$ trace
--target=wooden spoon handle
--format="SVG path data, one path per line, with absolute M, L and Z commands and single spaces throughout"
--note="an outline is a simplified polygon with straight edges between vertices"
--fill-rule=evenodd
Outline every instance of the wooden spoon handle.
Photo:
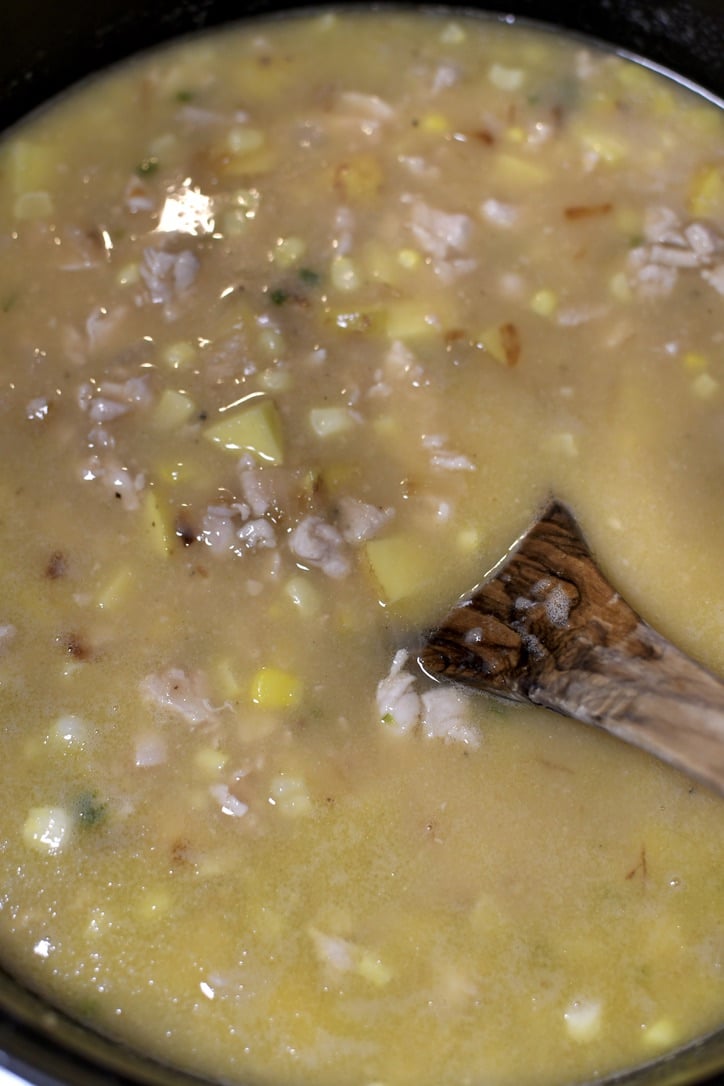
M 423 669 L 433 677 L 450 679 L 509 699 L 531 702 L 601 727 L 641 747 L 724 793 L 724 683 L 678 650 L 638 616 L 605 579 L 597 567 L 572 515 L 559 503 L 554 503 L 491 577 L 453 610 L 441 627 L 430 636 L 418 659 Z

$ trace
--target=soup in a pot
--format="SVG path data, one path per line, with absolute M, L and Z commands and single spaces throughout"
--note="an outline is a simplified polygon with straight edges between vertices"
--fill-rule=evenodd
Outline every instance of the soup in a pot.
M 364 1086 L 520 1086 L 579 1081 L 652 1060 L 721 1025 L 724 1017 L 724 805 L 719 797 L 641 752 L 551 713 L 501 704 L 428 681 L 415 666 L 415 646 L 556 494 L 574 508 L 606 574 L 651 623 L 714 671 L 724 672 L 724 119 L 717 105 L 638 64 L 548 32 L 452 15 L 325 13 L 225 30 L 148 55 L 89 84 L 10 133 L 0 147 L 0 580 L 0 711 L 2 715 L 0 946 L 6 966 L 80 1019 L 160 1059 L 227 1082 Z

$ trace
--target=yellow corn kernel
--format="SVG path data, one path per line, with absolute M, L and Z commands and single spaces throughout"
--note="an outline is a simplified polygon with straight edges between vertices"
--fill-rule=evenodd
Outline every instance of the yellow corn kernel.
M 716 218 L 724 215 L 724 164 L 714 164 L 704 166 L 697 170 L 692 178 L 689 188 L 688 205 L 690 213 L 698 218 Z
M 129 567 L 121 567 L 106 584 L 97 595 L 96 602 L 98 607 L 105 610 L 114 608 L 125 598 L 134 580 L 133 570 Z
M 289 579 L 286 583 L 283 590 L 285 594 L 296 608 L 304 615 L 311 616 L 319 612 L 320 606 L 320 598 L 317 590 L 308 578 L 302 575 L 297 575 Z
M 161 395 L 153 413 L 153 420 L 158 429 L 172 430 L 180 427 L 193 416 L 195 409 L 193 401 L 185 393 L 166 388 Z
M 356 973 L 370 983 L 377 987 L 383 987 L 389 983 L 393 976 L 392 970 L 375 954 L 367 950 L 361 950 L 356 965 Z
M 707 369 L 708 365 L 708 359 L 704 354 L 694 351 L 687 351 L 683 357 L 683 363 L 686 369 L 693 373 L 698 373 Z
M 397 252 L 397 261 L 399 265 L 407 270 L 414 270 L 422 264 L 423 260 L 422 255 L 418 250 L 410 248 L 403 248 Z
M 614 274 L 609 281 L 609 290 L 612 296 L 617 300 L 624 303 L 631 301 L 632 297 L 632 291 L 626 273 L 621 271 Z
M 270 781 L 270 799 L 277 810 L 285 815 L 295 817 L 311 813 L 313 806 L 304 781 L 300 778 L 280 774 Z
M 237 126 L 227 131 L 225 142 L 230 153 L 237 156 L 257 151 L 265 144 L 265 135 L 261 130 L 244 126 Z
M 140 273 L 138 263 L 131 262 L 123 266 L 116 275 L 116 282 L 121 286 L 133 286 L 138 284 L 140 280 Z
M 613 165 L 621 161 L 628 154 L 628 147 L 621 139 L 611 133 L 600 131 L 590 130 L 580 133 L 580 140 L 584 150 L 592 152 L 600 159 L 608 164 Z
M 459 552 L 466 554 L 472 553 L 480 547 L 482 540 L 479 532 L 474 528 L 461 529 L 456 538 L 456 546 Z
M 204 432 L 208 440 L 231 452 L 248 451 L 262 461 L 278 465 L 282 464 L 284 457 L 281 419 L 273 401 L 260 394 L 254 394 L 235 409 L 225 413 L 221 419 L 211 424 Z
M 351 156 L 336 168 L 333 180 L 334 187 L 340 195 L 344 202 L 352 204 L 369 204 L 380 192 L 383 180 L 383 171 L 378 157 L 370 153 L 359 153 Z
M 259 383 L 266 391 L 274 393 L 285 392 L 290 390 L 292 386 L 292 376 L 289 369 L 280 366 L 266 368 L 259 376 Z
M 319 437 L 327 437 L 350 431 L 354 424 L 354 418 L 347 407 L 322 407 L 311 409 L 309 413 L 309 422 L 312 429 Z
M 575 435 L 570 432 L 558 432 L 551 435 L 547 442 L 548 448 L 552 451 L 567 458 L 575 458 L 579 455 L 578 444 Z
M 466 40 L 467 36 L 466 31 L 459 23 L 452 22 L 445 25 L 440 35 L 440 39 L 443 44 L 449 45 L 460 44 Z
M 433 111 L 424 115 L 420 120 L 419 125 L 419 129 L 427 133 L 434 134 L 445 134 L 450 130 L 448 120 L 443 113 Z
M 712 377 L 708 372 L 702 372 L 692 382 L 692 390 L 695 396 L 703 400 L 708 400 L 713 398 L 719 390 L 719 382 Z
M 304 240 L 298 237 L 277 238 L 272 254 L 273 262 L 278 266 L 285 269 L 292 267 L 299 261 L 306 251 L 306 244 Z
M 283 356 L 285 352 L 285 343 L 283 335 L 276 329 L 269 327 L 265 327 L 258 332 L 256 342 L 258 350 L 262 352 L 271 358 L 277 360 Z
M 212 747 L 203 747 L 195 753 L 194 759 L 194 763 L 198 769 L 205 777 L 214 778 L 222 771 L 228 762 L 229 755 Z
M 251 699 L 253 703 L 264 708 L 277 709 L 292 707 L 298 704 L 302 695 L 302 684 L 296 675 L 273 666 L 260 668 L 253 677 L 251 685 Z
M 157 887 L 144 893 L 136 905 L 136 915 L 141 919 L 148 921 L 158 920 L 168 913 L 172 904 L 172 897 L 165 888 Z
M 642 1036 L 645 1046 L 653 1050 L 660 1051 L 673 1049 L 680 1040 L 680 1032 L 669 1019 L 663 1018 L 658 1020 L 644 1030 Z
M 196 360 L 197 356 L 197 349 L 190 341 L 179 341 L 169 345 L 161 351 L 161 356 L 165 364 L 172 369 L 186 369 L 192 366 Z
M 353 291 L 359 288 L 361 284 L 360 276 L 356 266 L 353 260 L 346 256 L 337 256 L 332 259 L 330 270 L 330 280 L 333 287 L 340 291 L 348 292 Z
M 511 186 L 516 189 L 535 187 L 548 181 L 550 177 L 550 170 L 541 163 L 530 158 L 504 152 L 500 152 L 493 157 L 491 163 L 491 170 L 494 178 L 506 186 Z
M 47 854 L 54 855 L 67 846 L 71 836 L 73 825 L 73 818 L 64 807 L 38 806 L 30 808 L 23 826 L 23 839 L 25 844 L 36 851 Z
M 510 67 L 497 63 L 493 63 L 488 71 L 488 78 L 491 83 L 499 89 L 506 91 L 513 91 L 517 90 L 522 86 L 525 76 L 524 70 L 520 68 Z
M 383 603 L 394 603 L 420 591 L 434 578 L 435 566 L 429 552 L 425 549 L 417 535 L 399 534 L 368 541 L 363 548 L 371 571 L 381 591 Z
M 549 289 L 541 289 L 535 293 L 531 299 L 530 305 L 533 312 L 542 317 L 549 317 L 554 314 L 558 306 L 558 298 L 555 292 Z

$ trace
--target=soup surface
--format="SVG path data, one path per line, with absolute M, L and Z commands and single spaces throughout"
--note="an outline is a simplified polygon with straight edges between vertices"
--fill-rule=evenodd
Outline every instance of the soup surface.
M 644 617 L 713 670 L 724 673 L 724 121 L 717 107 L 640 66 L 544 32 L 450 16 L 325 14 L 228 30 L 145 57 L 74 94 L 8 136 L 0 149 L 0 533 L 0 687 L 2 761 L 0 942 L 5 963 L 78 1017 L 168 1061 L 226 1081 L 373 1086 L 520 1086 L 582 1080 L 654 1058 L 721 1024 L 724 1005 L 724 802 L 701 786 L 599 732 L 541 711 L 514 708 L 431 683 L 416 671 L 414 645 L 502 554 L 553 492 L 573 506 L 606 573 Z

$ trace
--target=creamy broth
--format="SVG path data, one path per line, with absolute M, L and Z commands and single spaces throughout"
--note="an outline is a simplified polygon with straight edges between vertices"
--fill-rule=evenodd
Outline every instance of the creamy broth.
M 1 523 L 0 683 L 4 779 L 0 940 L 6 965 L 79 1018 L 171 1063 L 226 1081 L 364 1086 L 513 1086 L 580 1081 L 651 1060 L 722 1024 L 724 1001 L 724 805 L 721 799 L 657 761 L 585 726 L 431 684 L 414 665 L 418 639 L 496 561 L 553 492 L 573 506 L 608 576 L 649 621 L 716 672 L 724 673 L 724 122 L 720 109 L 639 65 L 538 30 L 444 15 L 325 14 L 230 29 L 147 56 L 83 88 L 9 135 L 0 149 Z

